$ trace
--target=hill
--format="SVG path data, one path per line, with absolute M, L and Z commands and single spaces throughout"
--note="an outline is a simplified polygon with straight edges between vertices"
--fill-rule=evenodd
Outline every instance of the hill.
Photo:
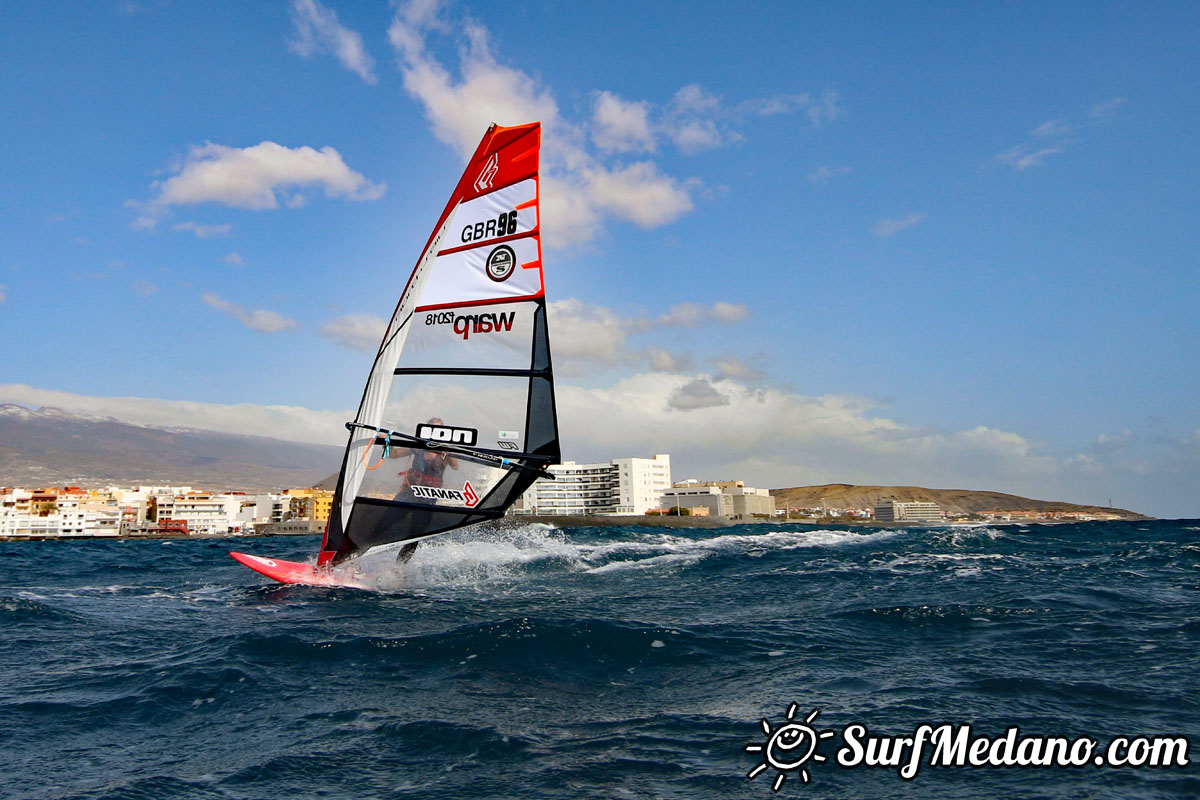
M 12 404 L 0 405 L 0 485 L 34 487 L 60 485 L 95 487 L 113 484 L 184 484 L 215 490 L 262 490 L 310 486 L 338 467 L 342 454 L 341 447 L 298 443 L 263 437 L 234 435 L 194 429 L 139 426 L 108 418 L 82 416 L 47 407 L 35 410 Z
M 909 486 L 866 486 L 842 484 L 823 485 L 786 488 L 770 490 L 780 508 L 784 506 L 806 508 L 854 508 L 873 507 L 878 502 L 887 500 L 936 502 L 947 514 L 972 514 L 987 511 L 1016 512 L 1070 512 L 1112 516 L 1123 519 L 1148 519 L 1143 515 L 1129 510 L 1032 499 L 998 492 L 957 489 L 933 489 Z

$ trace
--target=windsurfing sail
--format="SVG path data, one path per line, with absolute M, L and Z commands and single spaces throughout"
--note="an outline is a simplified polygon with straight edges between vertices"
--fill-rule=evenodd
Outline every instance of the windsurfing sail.
M 470 160 L 410 276 L 386 330 L 353 421 L 318 565 L 335 563 L 376 550 L 395 547 L 500 516 L 560 456 L 544 289 L 540 228 L 539 182 L 540 122 L 512 127 L 491 126 Z

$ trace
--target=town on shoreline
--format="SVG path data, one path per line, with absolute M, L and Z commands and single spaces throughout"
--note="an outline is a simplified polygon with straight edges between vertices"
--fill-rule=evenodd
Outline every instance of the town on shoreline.
M 659 455 L 652 459 L 620 459 L 608 465 L 565 463 L 555 468 L 557 480 L 536 483 L 508 512 L 508 523 L 536 522 L 570 527 L 655 526 L 682 528 L 712 528 L 745 523 L 791 522 L 818 525 L 875 527 L 1029 523 L 1061 523 L 1148 518 L 1133 512 L 1042 501 L 988 492 L 923 489 L 919 487 L 858 487 L 842 484 L 774 490 L 750 488 L 741 481 L 685 481 L 670 483 L 668 456 Z M 76 486 L 29 489 L 18 487 L 0 487 L 0 540 L 174 538 L 321 534 L 333 505 L 333 492 L 320 486 L 292 488 L 277 492 L 211 491 L 184 485 L 141 486 L 88 489 Z M 964 512 L 964 504 L 990 502 L 1001 507 Z M 826 497 L 858 500 L 859 505 L 833 505 Z M 641 491 L 622 492 L 622 469 L 628 484 L 636 483 Z M 944 506 L 925 498 L 955 494 Z M 653 475 L 653 481 L 628 478 L 629 474 Z

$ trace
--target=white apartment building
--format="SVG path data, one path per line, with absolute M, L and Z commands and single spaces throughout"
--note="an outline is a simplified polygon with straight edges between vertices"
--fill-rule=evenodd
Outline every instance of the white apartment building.
M 263 495 L 237 495 L 238 507 L 233 517 L 240 527 L 247 525 L 251 526 L 270 523 L 279 523 L 291 519 L 291 496 L 282 494 L 267 494 Z
M 120 534 L 120 516 L 117 510 L 80 509 L 77 504 L 67 503 L 58 510 L 43 515 L 6 509 L 0 510 L 0 536 L 26 537 L 80 537 L 84 536 L 115 537 Z
M 579 464 L 570 460 L 550 467 L 554 480 L 537 480 L 513 506 L 512 513 L 534 515 L 641 515 L 652 509 L 657 509 L 663 492 L 671 486 L 670 455 L 657 453 L 653 458 L 623 458 L 604 463 Z
M 671 486 L 671 475 L 670 458 L 669 454 L 657 454 L 651 459 L 633 457 L 613 460 L 612 464 L 617 470 L 617 504 L 614 513 L 621 515 L 642 515 L 650 510 L 658 508 L 662 493 Z
M 54 490 L 32 492 L 21 489 L 13 489 L 0 496 L 0 536 L 54 537 L 99 536 L 117 536 L 120 532 L 120 512 L 112 498 L 76 491 L 59 493 Z
M 187 522 L 189 534 L 211 535 L 216 534 L 226 534 L 236 527 L 235 521 L 240 510 L 242 497 L 234 495 L 216 495 L 200 492 L 191 492 L 183 495 L 165 494 L 152 496 L 148 513 L 149 520 L 155 522 L 170 520 Z
M 942 510 L 937 504 L 930 502 L 900 502 L 892 500 L 878 502 L 875 507 L 875 521 L 880 522 L 941 522 L 945 519 Z

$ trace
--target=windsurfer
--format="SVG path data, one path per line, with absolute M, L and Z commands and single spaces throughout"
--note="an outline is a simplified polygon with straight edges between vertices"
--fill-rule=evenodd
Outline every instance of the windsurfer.
M 445 469 L 448 467 L 455 470 L 459 469 L 459 460 L 450 454 L 429 450 L 420 449 L 411 451 L 411 462 L 407 470 L 398 474 L 403 480 L 400 492 L 396 495 L 395 500 L 412 499 L 412 486 L 420 486 L 432 488 L 442 488 Z M 397 554 L 397 564 L 403 564 L 409 562 L 419 545 L 418 541 L 405 545 Z M 436 416 L 427 421 L 429 425 L 443 426 L 443 420 Z M 391 457 L 400 457 L 408 454 L 392 451 Z

